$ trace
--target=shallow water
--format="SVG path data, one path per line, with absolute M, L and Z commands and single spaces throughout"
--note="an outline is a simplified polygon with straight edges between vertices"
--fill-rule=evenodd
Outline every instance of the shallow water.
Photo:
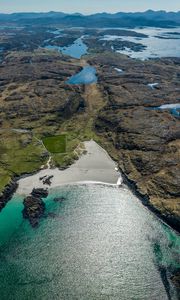
M 83 69 L 83 70 L 71 77 L 69 79 L 67 82 L 69 84 L 90 84 L 95 83 L 97 82 L 96 69 L 93 67 L 89 66 L 85 66 Z
M 179 263 L 178 253 L 180 245 L 180 240 L 177 234 L 162 223 L 157 218 L 144 208 L 137 198 L 130 193 L 127 189 L 100 185 L 90 184 L 92 185 L 66 186 L 52 191 L 46 201 L 47 212 L 54 212 L 54 218 L 49 217 L 42 220 L 39 228 L 32 230 L 27 221 L 23 221 L 21 216 L 22 202 L 22 197 L 14 197 L 13 201 L 10 201 L 0 216 L 0 228 L 2 232 L 7 225 L 6 235 L 0 235 L 1 241 L 0 254 L 1 258 L 0 267 L 0 280 L 1 300 L 48 299 L 85 299 L 118 299 L 129 300 L 134 299 L 143 300 L 148 299 L 156 300 L 177 299 L 177 295 L 168 278 L 168 269 L 177 267 Z M 52 201 L 57 196 L 62 196 L 66 199 L 60 203 Z M 164 277 L 167 281 L 164 286 Z

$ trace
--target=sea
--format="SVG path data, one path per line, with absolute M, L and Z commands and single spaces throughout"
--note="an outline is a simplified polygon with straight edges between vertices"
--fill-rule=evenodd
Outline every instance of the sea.
M 178 299 L 177 291 L 170 278 L 172 273 L 180 268 L 180 238 L 178 234 L 165 224 L 146 208 L 142 204 L 138 198 L 125 186 L 119 187 L 112 185 L 93 183 L 86 184 L 68 185 L 57 188 L 51 189 L 48 198 L 44 199 L 46 206 L 46 215 L 41 220 L 38 228 L 33 229 L 27 220 L 22 218 L 23 196 L 16 194 L 0 213 L 0 300 L 7 300 L 42 300 L 60 299 L 67 300 L 77 299 L 88 300 L 110 299 L 125 300 L 161 300 Z M 58 196 L 64 200 L 59 202 L 55 201 Z

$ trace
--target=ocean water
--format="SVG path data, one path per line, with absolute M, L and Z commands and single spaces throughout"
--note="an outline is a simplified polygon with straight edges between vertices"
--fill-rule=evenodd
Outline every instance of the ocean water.
M 73 299 L 94 300 L 103 299 L 141 300 L 150 299 L 154 300 L 179 299 L 176 291 L 169 278 L 170 270 L 179 267 L 179 258 L 180 238 L 176 233 L 160 221 L 142 205 L 140 201 L 126 188 L 120 188 L 95 184 L 87 185 L 71 185 L 52 190 L 46 200 L 46 212 L 51 214 L 42 220 L 38 229 L 32 229 L 27 221 L 22 219 L 22 197 L 16 196 L 7 205 L 0 215 L 0 259 L 0 300 L 7 300 L 27 300 Z M 54 197 L 65 197 L 63 202 L 54 202 Z
M 89 66 L 85 66 L 83 69 L 83 70 L 69 78 L 70 79 L 66 82 L 69 84 L 90 84 L 95 83 L 97 82 L 96 69 L 93 67 Z

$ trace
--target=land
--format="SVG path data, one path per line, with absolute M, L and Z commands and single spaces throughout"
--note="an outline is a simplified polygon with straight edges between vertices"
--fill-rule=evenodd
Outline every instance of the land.
M 100 147 L 97 143 L 92 140 L 84 142 L 84 148 L 81 149 L 81 153 L 80 158 L 76 161 L 69 167 L 64 170 L 61 170 L 57 168 L 47 168 L 40 171 L 33 175 L 22 178 L 18 182 L 17 193 L 21 195 L 27 195 L 31 193 L 32 187 L 39 189 L 47 188 L 50 186 L 43 180 L 51 177 L 50 188 L 56 188 L 62 185 L 76 184 L 79 182 L 93 182 L 107 184 L 111 184 L 116 186 L 118 182 L 122 184 L 122 179 L 120 173 L 116 169 L 116 164 L 110 157 L 104 149 Z
M 115 50 L 123 50 L 126 48 L 136 51 L 141 51 L 146 47 L 139 41 L 135 42 L 125 41 L 121 40 L 120 38 L 114 41 L 107 41 L 102 39 L 107 35 L 118 35 L 122 37 L 126 36 L 135 37 L 141 39 L 147 38 L 148 36 L 144 34 L 136 32 L 135 30 L 103 29 L 97 29 L 75 28 L 74 29 L 68 28 L 63 28 L 58 25 L 58 30 L 54 27 L 46 26 L 48 25 L 41 26 L 37 26 L 28 27 L 30 26 L 23 26 L 19 27 L 9 26 L 8 28 L 0 27 L 0 49 L 2 49 L 1 55 L 3 60 L 5 54 L 9 51 L 20 51 L 24 50 L 25 52 L 32 51 L 39 49 L 39 47 L 45 47 L 49 46 L 66 47 L 72 44 L 74 41 L 83 36 L 86 43 L 89 49 L 88 51 L 94 53 L 108 51 L 112 51 L 112 44 Z M 28 60 L 28 56 L 26 59 Z
M 116 27 L 128 27 L 133 28 L 137 26 L 166 27 L 171 27 L 180 25 L 180 12 L 174 12 L 158 11 L 148 10 L 144 12 L 127 13 L 119 12 L 114 14 L 104 13 L 99 13 L 91 15 L 86 16 L 82 14 L 77 13 L 73 14 L 68 14 L 60 12 L 36 13 L 22 13 L 4 14 L 0 14 L 0 23 L 7 25 L 12 24 L 18 26 L 31 25 L 35 24 L 48 25 L 52 24 L 56 25 L 59 24 L 64 27 L 77 27 L 94 28 L 101 27 L 99 28 Z
M 109 29 L 90 29 L 86 28 L 78 29 L 66 28 L 60 33 L 61 37 L 55 38 L 54 34 L 56 27 L 33 25 L 29 27 L 23 24 L 19 27 L 0 28 L 1 33 L 0 46 L 1 52 L 0 75 L 0 141 L 0 201 L 2 209 L 16 187 L 15 182 L 22 176 L 34 173 L 49 166 L 64 169 L 73 163 L 84 150 L 81 143 L 92 139 L 103 147 L 117 163 L 124 177 L 145 203 L 171 225 L 178 230 L 180 223 L 180 200 L 179 196 L 180 176 L 180 148 L 179 119 L 168 110 L 158 111 L 153 108 L 164 104 L 179 103 L 179 88 L 180 58 L 168 58 L 145 61 L 134 60 L 113 51 L 111 41 L 103 41 L 104 35 L 120 34 L 122 36 L 128 35 L 143 39 L 147 37 L 134 31 Z M 60 46 L 66 46 L 83 35 L 86 43 L 89 47 L 88 54 L 79 60 L 63 55 L 56 51 L 49 51 L 43 48 L 50 42 Z M 88 63 L 97 69 L 98 82 L 90 85 L 71 85 L 66 83 L 67 79 L 81 70 Z M 140 42 L 134 43 L 127 42 L 120 40 L 113 41 L 113 46 L 118 49 L 130 48 L 136 51 L 141 51 L 143 46 Z M 152 89 L 148 84 L 159 83 Z M 122 72 L 116 70 L 121 68 Z
M 180 177 L 180 142 L 179 119 L 173 116 L 168 110 L 162 111 L 152 110 L 148 108 L 158 106 L 164 103 L 178 103 L 179 95 L 179 77 L 180 59 L 161 59 L 153 61 L 139 62 L 123 57 L 106 54 L 89 59 L 90 63 L 96 66 L 99 73 L 99 82 L 104 88 L 104 92 L 107 98 L 107 103 L 99 113 L 95 121 L 95 128 L 96 132 L 112 145 L 116 150 L 119 166 L 125 177 L 132 185 L 138 194 L 142 196 L 145 204 L 149 206 L 177 229 L 179 228 L 180 205 L 180 195 L 179 191 Z M 159 82 L 159 85 L 153 90 L 147 86 L 148 82 Z M 115 66 L 124 70 L 124 74 L 120 74 L 111 67 Z

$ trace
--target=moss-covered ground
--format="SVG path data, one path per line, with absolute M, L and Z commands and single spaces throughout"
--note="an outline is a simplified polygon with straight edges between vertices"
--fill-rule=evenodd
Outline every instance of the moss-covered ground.
M 18 176 L 27 173 L 31 173 L 39 170 L 41 166 L 46 164 L 49 156 L 51 156 L 51 161 L 52 165 L 62 168 L 64 168 L 73 163 L 84 150 L 81 142 L 93 139 L 107 148 L 103 141 L 100 137 L 96 135 L 94 128 L 94 121 L 99 111 L 106 103 L 106 98 L 100 88 L 97 84 L 92 84 L 84 87 L 84 91 L 82 94 L 83 99 L 85 100 L 86 106 L 85 110 L 74 114 L 71 118 L 58 119 L 58 114 L 55 112 L 43 116 L 38 120 L 27 121 L 21 118 L 17 118 L 13 120 L 13 128 L 25 128 L 30 131 L 25 133 L 19 132 L 14 132 L 12 129 L 12 125 L 7 123 L 7 127 L 4 131 L 0 131 L 0 192 L 2 192 L 4 188 L 10 181 L 13 176 Z M 85 64 L 83 60 L 81 64 Z
M 19 133 L 9 130 L 0 133 L 0 175 L 0 193 L 4 188 L 4 186 L 8 184 L 12 177 L 21 175 L 21 174 L 33 172 L 40 168 L 42 164 L 44 164 L 47 159 L 47 154 L 42 144 L 29 133 Z

